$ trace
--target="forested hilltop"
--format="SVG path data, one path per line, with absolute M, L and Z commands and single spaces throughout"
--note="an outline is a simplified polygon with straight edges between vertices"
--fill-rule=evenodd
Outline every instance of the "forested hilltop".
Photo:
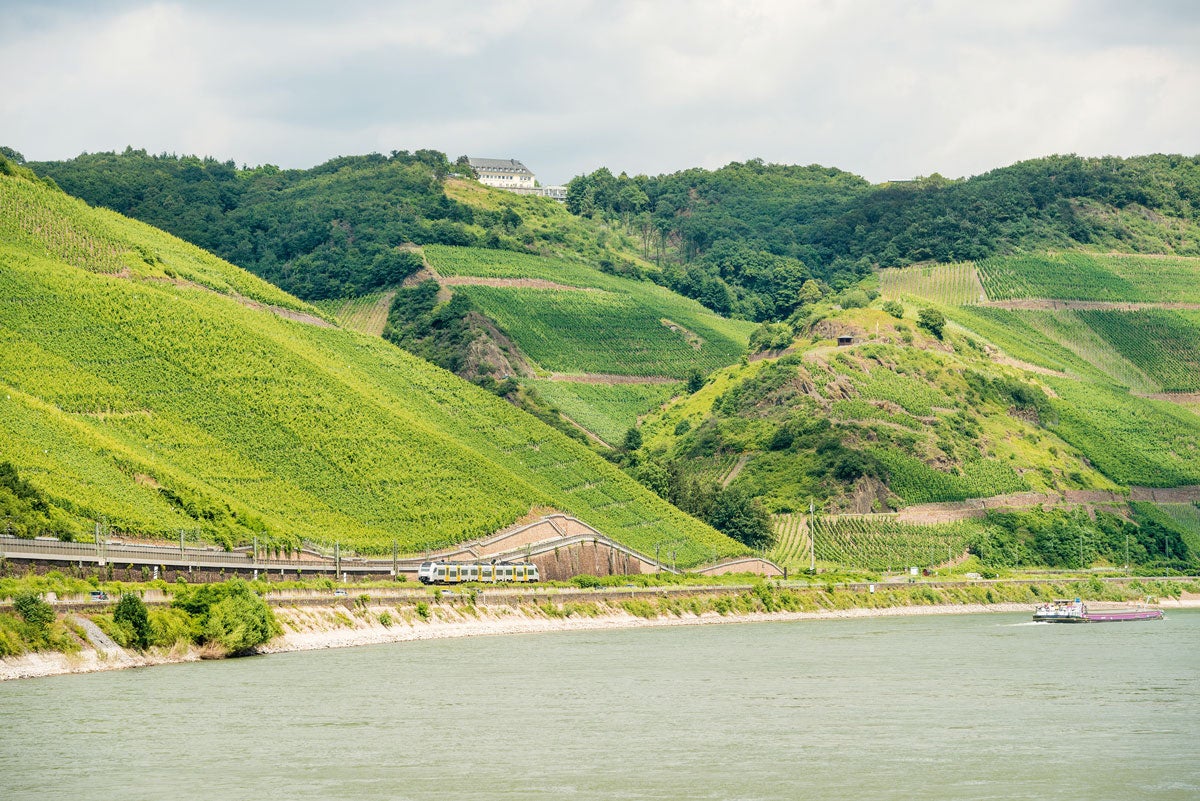
M 664 283 L 716 310 L 756 320 L 784 319 L 804 301 L 799 289 L 808 273 L 839 291 L 877 269 L 927 261 L 954 262 L 1024 251 L 1081 247 L 1122 252 L 1200 254 L 1200 158 L 1175 155 L 1091 158 L 1066 155 L 1029 160 L 966 179 L 952 180 L 937 176 L 874 185 L 850 173 L 826 167 L 766 164 L 759 160 L 730 164 L 718 170 L 691 169 L 659 177 L 616 175 L 606 168 L 573 179 L 568 186 L 568 208 L 578 215 L 619 221 L 641 237 L 646 255 L 664 264 Z
M 149 154 L 129 147 L 125 151 L 85 154 L 67 161 L 27 163 L 38 175 L 50 178 L 70 194 L 175 234 L 269 281 L 304 300 L 351 297 L 398 284 L 421 267 L 421 258 L 406 246 L 428 244 L 471 246 L 588 258 L 597 264 L 629 261 L 584 223 L 546 225 L 542 218 L 558 204 L 544 198 L 520 198 L 523 204 L 489 206 L 458 200 L 445 190 L 455 175 L 473 176 L 464 157 L 452 164 L 445 154 L 431 149 L 335 158 L 308 170 L 283 170 L 270 164 L 247 168 L 209 157 Z M 21 164 L 20 154 L 6 148 L 9 159 Z

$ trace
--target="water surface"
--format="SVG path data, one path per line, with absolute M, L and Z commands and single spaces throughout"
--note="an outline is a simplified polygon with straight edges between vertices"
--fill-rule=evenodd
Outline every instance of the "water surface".
M 506 799 L 1127 799 L 1200 799 L 1200 764 L 1194 749 L 1200 730 L 1200 612 L 1172 612 L 1161 622 L 1074 626 L 1026 623 L 1026 615 L 887 618 L 544 634 L 409 643 L 0 683 L 0 797 L 7 799 Z

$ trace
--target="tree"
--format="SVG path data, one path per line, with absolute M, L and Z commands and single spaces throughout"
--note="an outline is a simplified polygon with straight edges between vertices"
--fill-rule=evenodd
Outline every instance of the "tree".
M 131 645 L 139 649 L 145 649 L 149 643 L 150 627 L 147 609 L 141 598 L 134 594 L 123 594 L 114 612 L 113 619 L 117 624 L 126 625 L 131 629 L 132 633 Z
M 688 374 L 686 381 L 687 390 L 689 394 L 693 394 L 701 389 L 705 383 L 704 377 L 699 370 L 693 369 Z
M 719 491 L 716 495 L 707 522 L 718 530 L 750 547 L 759 548 L 768 546 L 773 541 L 773 532 L 769 516 L 759 500 L 751 496 L 743 489 L 736 487 L 729 487 Z
M 627 430 L 624 440 L 624 450 L 631 452 L 638 450 L 643 445 L 643 438 L 639 429 L 635 426 Z
M 891 300 L 883 302 L 881 309 L 891 316 L 897 319 L 902 319 L 904 316 L 905 310 L 903 305 L 897 301 Z
M 917 321 L 917 325 L 939 339 L 943 337 L 943 331 L 946 321 L 942 312 L 932 308 L 924 308 L 919 311 Z

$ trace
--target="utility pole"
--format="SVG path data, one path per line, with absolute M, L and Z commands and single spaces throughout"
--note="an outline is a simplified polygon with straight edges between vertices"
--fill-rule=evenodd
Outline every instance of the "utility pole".
M 810 496 L 810 514 L 809 523 L 810 545 L 810 573 L 815 573 L 815 545 L 816 527 L 815 506 L 812 498 Z

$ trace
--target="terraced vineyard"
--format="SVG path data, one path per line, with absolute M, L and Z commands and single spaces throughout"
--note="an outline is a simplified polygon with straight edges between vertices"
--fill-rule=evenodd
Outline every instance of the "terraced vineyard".
M 1044 334 L 1047 338 L 1063 348 L 1067 349 L 1117 383 L 1139 392 L 1156 392 L 1161 388 L 1141 370 L 1128 360 L 1091 326 L 1084 320 L 1083 313 L 1071 310 L 1041 311 L 1022 310 L 1007 313 L 1010 317 Z
M 805 569 L 809 566 L 810 558 L 809 554 L 810 542 L 808 536 L 807 515 L 795 513 L 771 515 L 772 524 L 775 540 L 774 545 L 768 554 L 769 558 L 781 567 L 785 566 L 792 570 Z
M 1037 298 L 1122 303 L 1139 302 L 1200 302 L 1200 259 L 1184 257 L 1161 257 L 1126 255 L 1106 255 L 1078 252 L 1065 252 L 1040 255 L 1005 256 L 979 261 L 976 266 L 989 300 Z
M 1088 310 L 1078 312 L 1079 317 L 1125 358 L 1166 392 L 1200 392 L 1200 319 L 1194 314 L 1191 319 L 1183 313 L 1154 309 L 1132 312 Z
M 395 294 L 395 291 L 382 291 L 347 299 L 319 301 L 314 304 L 340 325 L 351 330 L 374 336 L 381 335 L 386 324 L 391 301 Z
M 540 395 L 573 420 L 612 445 L 620 445 L 626 432 L 636 424 L 639 416 L 660 406 L 678 391 L 679 385 L 672 383 L 641 384 L 637 383 L 603 384 L 566 381 L 535 380 L 530 382 Z
M 890 470 L 890 489 L 908 504 L 963 500 L 1025 491 L 1030 489 L 1028 483 L 1007 464 L 991 459 L 981 459 L 966 462 L 961 469 L 954 472 L 944 472 L 931 467 L 920 460 L 894 450 L 877 450 L 874 455 Z
M 952 401 L 942 392 L 929 384 L 908 376 L 880 368 L 868 374 L 857 376 L 855 383 L 863 398 L 869 400 L 888 401 L 899 406 L 911 415 L 920 416 L 932 415 L 934 406 L 947 407 L 952 405 Z
M 816 558 L 820 561 L 875 571 L 898 570 L 913 566 L 925 567 L 944 563 L 963 553 L 979 530 L 978 524 L 971 521 L 957 523 L 922 526 L 897 522 L 893 517 L 881 515 L 855 516 L 842 515 L 835 518 L 818 517 L 814 533 Z
M 577 291 L 516 286 L 456 286 L 509 334 L 521 349 L 541 367 L 554 372 L 684 377 L 694 368 L 706 372 L 737 361 L 743 355 L 754 323 L 723 318 L 697 303 L 653 284 L 608 275 L 581 263 L 511 252 L 448 246 L 427 246 L 424 251 L 432 267 L 443 276 L 490 278 L 500 280 L 532 279 L 601 291 Z
M 702 345 L 693 345 L 688 335 L 669 326 L 660 308 L 641 303 L 633 296 L 618 293 L 472 286 L 456 288 L 455 292 L 463 292 L 489 317 L 496 322 L 539 367 L 550 371 L 571 374 L 601 373 L 634 376 L 666 376 L 682 380 L 693 370 L 708 372 L 738 360 L 744 351 L 742 344 L 710 330 L 691 331 L 704 339 Z
M 427 245 L 423 249 L 426 259 L 437 273 L 445 277 L 463 276 L 506 279 L 538 279 L 572 286 L 614 290 L 621 285 L 620 280 L 581 263 L 560 258 L 542 257 L 510 251 L 441 245 Z
M 1166 402 L 1134 397 L 1115 387 L 1051 377 L 1049 381 L 1059 398 L 1052 401 L 1059 418 L 1053 429 L 1056 434 L 1085 453 L 1090 461 L 1113 481 L 1123 485 L 1159 487 L 1183 486 L 1200 483 L 1200 430 L 1194 413 Z
M 884 269 L 879 272 L 881 295 L 887 299 L 920 298 L 944 305 L 971 305 L 987 299 L 974 264 L 969 262 L 940 264 Z
M 1102 381 L 1107 380 L 1107 375 L 1070 349 L 1044 333 L 1027 313 L 991 307 L 976 306 L 943 309 L 948 317 L 971 332 L 995 345 L 1013 358 L 1047 369 Z
M 1184 532 L 1183 539 L 1190 549 L 1196 552 L 1200 552 L 1200 506 L 1194 503 L 1190 504 L 1179 503 L 1175 504 L 1164 503 L 1155 505 L 1159 511 L 1168 517 Z
M 652 552 L 655 541 L 677 539 L 677 559 L 685 567 L 746 549 L 670 506 L 599 456 L 492 395 L 373 337 L 288 320 L 241 302 L 239 295 L 299 308 L 310 308 L 205 253 L 139 224 L 93 210 L 21 178 L 0 178 L 0 208 L 26 207 L 21 196 L 36 195 L 34 222 L 18 245 L 0 245 L 0 433 L 4 458 L 57 504 L 86 520 L 105 516 L 117 530 L 172 537 L 183 528 L 228 545 L 257 535 L 261 542 L 296 545 L 302 539 L 378 552 L 417 550 L 479 536 L 511 523 L 535 506 L 567 510 L 629 546 Z M 52 246 L 36 247 L 38 230 L 51 242 L 128 241 L 133 252 L 155 254 L 143 272 L 95 273 L 62 263 Z M 207 281 L 209 289 L 168 279 L 167 270 Z M 0 214 L 0 227 L 14 224 Z

